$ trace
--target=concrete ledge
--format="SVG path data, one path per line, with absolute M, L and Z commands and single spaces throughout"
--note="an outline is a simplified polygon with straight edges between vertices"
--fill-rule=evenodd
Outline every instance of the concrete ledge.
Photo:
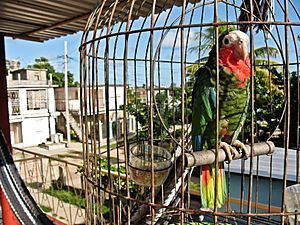
M 43 143 L 39 145 L 39 147 L 44 148 L 48 150 L 54 150 L 64 148 L 66 147 L 66 144 L 64 143 Z

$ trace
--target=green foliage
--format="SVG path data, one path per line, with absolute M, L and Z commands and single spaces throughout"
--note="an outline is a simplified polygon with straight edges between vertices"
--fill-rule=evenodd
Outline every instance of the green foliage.
M 181 122 L 181 107 L 179 99 L 181 98 L 181 89 L 172 84 L 168 90 L 162 90 L 156 93 L 155 98 L 155 109 L 153 119 L 153 123 L 154 139 L 164 140 L 168 135 L 167 131 L 163 126 L 159 118 L 158 111 L 161 116 L 165 125 L 168 130 L 171 128 L 171 125 L 180 124 Z M 127 93 L 128 105 L 127 103 L 126 110 L 127 112 L 135 117 L 138 122 L 140 127 L 138 137 L 140 140 L 147 139 L 148 135 L 149 127 L 150 116 L 149 114 L 150 106 L 144 101 L 139 97 L 134 94 L 134 90 L 129 89 Z M 119 108 L 123 109 L 123 105 Z
M 76 194 L 74 191 L 63 189 L 58 188 L 54 186 L 50 186 L 49 188 L 43 190 L 42 192 L 51 196 L 55 197 L 60 200 L 66 203 L 81 207 L 81 208 L 85 208 L 85 199 L 84 197 L 80 195 L 76 195 Z
M 148 123 L 149 113 L 147 104 L 144 102 L 143 102 L 141 98 L 137 97 L 134 95 L 134 91 L 131 89 L 130 88 L 127 92 L 127 97 L 128 103 L 126 107 L 126 111 L 130 113 L 129 114 L 133 115 L 139 123 L 140 127 L 139 134 L 139 138 L 146 139 L 148 135 Z M 122 104 L 119 108 L 123 110 L 124 106 Z
M 191 181 L 190 184 L 190 189 L 194 191 L 198 191 L 199 193 L 200 189 L 200 183 L 196 183 Z
M 52 210 L 52 208 L 41 204 L 38 206 L 46 213 L 53 211 Z
M 201 37 L 201 44 L 199 47 L 198 45 L 190 48 L 189 50 L 192 52 L 197 52 L 201 50 L 203 53 L 203 55 L 207 54 L 212 48 L 214 44 L 214 41 L 215 27 L 208 27 L 202 32 L 196 32 L 194 38 L 197 42 Z M 219 35 L 220 35 L 227 31 L 231 31 L 236 29 L 237 28 L 233 25 L 221 25 L 223 26 L 219 26 L 218 29 Z M 218 21 L 221 22 L 225 22 L 223 21 Z
M 43 189 L 43 193 L 47 194 L 56 198 L 63 202 L 74 205 L 81 208 L 85 208 L 85 198 L 83 195 L 77 194 L 71 189 L 69 190 L 60 188 L 53 186 L 50 187 L 46 189 Z M 109 217 L 110 209 L 109 204 L 106 200 L 101 206 L 95 204 L 94 207 L 96 207 L 99 209 L 101 209 L 104 217 L 107 218 Z M 40 207 L 45 211 L 43 212 L 48 212 L 52 211 L 52 209 L 46 206 L 44 206 L 40 205 Z
M 96 160 L 96 165 L 98 165 L 102 170 L 106 170 L 107 172 L 110 167 L 110 171 L 114 172 L 118 172 L 123 175 L 126 174 L 126 169 L 124 165 L 115 166 L 113 165 L 108 164 L 108 160 L 103 158 L 99 157 Z M 95 169 L 94 163 L 95 164 L 93 159 L 90 160 L 91 170 L 91 175 L 93 178 L 98 177 L 103 188 L 109 188 L 109 178 L 108 174 L 104 172 L 99 169 Z M 127 195 L 126 181 L 124 178 L 120 177 L 121 178 L 115 178 L 110 180 L 111 184 L 111 189 L 125 196 Z M 136 196 L 140 191 L 141 187 L 137 185 L 134 181 L 130 180 L 129 181 L 128 186 L 130 193 L 131 196 Z M 84 168 L 82 167 L 78 167 L 77 172 L 83 174 L 84 172 Z
M 187 73 L 186 73 L 188 78 L 190 79 L 188 80 L 196 78 L 194 76 L 194 75 L 197 71 L 199 69 L 200 65 L 195 63 L 195 64 L 190 65 L 186 67 Z
M 71 140 L 76 142 L 80 142 L 80 140 L 77 134 L 73 131 L 71 131 L 70 136 Z
M 263 131 L 262 136 L 262 140 L 268 139 L 267 132 L 273 132 L 277 126 L 282 115 L 284 104 L 284 99 L 283 84 L 282 75 L 277 69 L 273 67 L 272 69 L 268 70 L 264 68 L 256 69 L 255 74 L 255 119 L 258 130 Z M 245 124 L 244 129 L 246 136 L 250 136 L 251 128 L 251 114 L 249 113 Z
M 272 69 L 270 70 L 272 70 L 277 67 L 272 65 L 274 65 L 278 64 L 278 62 L 273 60 L 269 60 L 261 58 L 256 58 L 255 61 L 255 65 L 258 66 L 264 66 L 266 67 L 263 67 L 267 69 L 269 64 L 270 65 Z
M 273 47 L 259 47 L 261 48 L 256 48 L 254 51 L 254 53 L 256 57 L 267 58 L 268 56 L 276 58 L 278 56 L 279 52 L 277 48 Z
M 52 80 L 54 85 L 58 85 L 59 87 L 63 87 L 64 85 L 64 73 L 55 71 L 54 67 L 50 64 L 48 59 L 44 57 L 40 57 L 40 58 L 35 59 L 35 64 L 31 65 L 30 68 L 43 69 L 47 69 L 47 79 L 50 79 L 50 74 L 52 74 Z M 69 71 L 67 72 L 68 78 L 68 86 L 70 87 L 79 86 L 79 84 L 76 80 L 75 82 L 74 75 Z
M 110 167 L 110 171 L 117 172 L 121 173 L 119 174 L 124 174 L 126 173 L 126 169 L 124 165 L 115 166 L 113 165 L 109 165 L 107 159 L 106 159 L 99 157 L 97 159 L 97 165 L 100 165 L 101 169 L 108 170 Z M 127 194 L 126 187 L 126 180 L 120 178 L 120 180 L 117 178 L 111 180 L 113 189 L 118 190 L 119 190 L 122 195 L 126 195 Z M 135 196 L 137 194 L 139 187 L 134 181 L 131 180 L 130 179 L 128 184 L 131 196 Z M 97 175 L 99 179 L 101 175 L 102 186 L 103 185 L 104 187 L 108 187 L 108 174 L 106 173 L 102 173 L 99 171 L 98 170 Z
M 162 116 L 163 122 L 168 130 L 170 129 L 173 124 L 178 125 L 181 123 L 181 101 L 178 100 L 181 98 L 181 89 L 177 87 L 170 87 L 169 92 L 172 96 L 170 99 L 166 91 L 162 91 L 159 93 L 157 93 L 155 97 L 156 103 L 157 108 L 156 109 L 160 114 Z M 154 119 L 154 134 L 155 138 L 163 140 L 165 140 L 168 136 L 166 129 L 164 129 L 158 116 L 155 112 Z

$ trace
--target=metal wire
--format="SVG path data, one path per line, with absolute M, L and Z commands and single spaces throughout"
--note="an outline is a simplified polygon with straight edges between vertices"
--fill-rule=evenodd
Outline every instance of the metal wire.
M 298 215 L 286 211 L 286 188 L 288 184 L 299 183 L 300 175 L 299 112 L 300 106 L 298 97 L 297 102 L 297 130 L 293 131 L 290 123 L 291 109 L 291 89 L 290 76 L 291 68 L 296 68 L 298 96 L 300 95 L 299 65 L 297 36 L 300 25 L 296 1 L 289 0 L 275 0 L 276 15 L 271 11 L 270 21 L 263 21 L 260 10 L 272 9 L 271 1 L 266 1 L 265 8 L 259 6 L 260 1 L 249 1 L 249 5 L 243 5 L 241 0 L 183 1 L 168 0 L 160 1 L 136 0 L 131 1 L 107 0 L 100 2 L 87 21 L 80 48 L 81 59 L 80 80 L 81 115 L 83 139 L 85 192 L 86 196 L 86 224 L 134 224 L 143 223 L 152 224 L 183 223 L 191 221 L 199 222 L 203 217 L 199 218 L 194 215 L 204 215 L 204 219 L 214 223 L 238 221 L 247 224 L 283 224 L 286 216 L 291 214 Z M 241 135 L 243 142 L 251 142 L 251 157 L 247 160 L 227 167 L 227 200 L 225 209 L 218 209 L 216 198 L 213 211 L 203 211 L 199 195 L 196 200 L 190 187 L 199 181 L 198 175 L 189 173 L 185 163 L 185 153 L 191 151 L 191 137 L 189 132 L 191 124 L 190 99 L 189 93 L 194 82 L 194 78 L 189 70 L 203 65 L 208 52 L 203 49 L 209 29 L 213 30 L 213 41 L 216 46 L 216 58 L 219 58 L 219 27 L 232 26 L 247 27 L 250 43 L 251 80 L 250 123 Z M 133 194 L 134 182 L 129 166 L 132 147 L 138 143 L 149 145 L 152 150 L 157 144 L 166 148 L 173 154 L 172 165 L 173 174 L 169 174 L 163 186 L 156 187 L 157 177 L 155 163 L 157 153 L 150 151 L 150 187 L 138 187 L 138 193 Z M 282 200 L 277 203 L 278 197 L 275 191 L 277 156 L 262 156 L 255 160 L 253 150 L 254 142 L 276 140 L 277 131 L 281 128 L 284 117 L 283 152 L 284 170 L 282 174 Z M 259 97 L 256 74 L 258 70 L 267 71 L 270 124 L 274 118 L 279 123 L 262 136 L 259 135 L 261 128 L 258 124 L 258 105 Z M 216 59 L 216 150 L 219 143 L 219 61 Z M 273 58 L 268 50 L 265 59 L 266 64 L 259 64 L 254 53 L 256 48 L 261 46 L 267 49 L 277 48 L 278 58 Z M 296 133 L 295 171 L 289 171 L 290 132 Z M 283 102 L 279 107 L 273 96 L 282 90 L 284 83 Z M 283 70 L 284 77 L 275 80 L 273 71 Z M 105 216 L 101 206 L 109 202 L 109 217 Z M 102 157 L 107 159 L 107 178 L 103 175 L 104 171 Z M 248 14 L 248 20 L 238 21 L 240 12 Z M 218 194 L 218 174 L 216 172 L 214 194 Z M 266 158 L 268 174 L 263 176 L 260 171 L 265 169 Z M 266 189 L 267 196 L 260 194 L 259 189 Z M 295 179 L 290 180 L 290 173 L 295 173 Z M 219 169 L 219 164 L 216 160 L 214 168 Z M 218 160 L 218 150 L 214 157 Z M 267 181 L 267 188 L 262 184 Z M 198 37 L 193 41 L 193 35 Z M 281 211 L 276 211 L 280 205 Z

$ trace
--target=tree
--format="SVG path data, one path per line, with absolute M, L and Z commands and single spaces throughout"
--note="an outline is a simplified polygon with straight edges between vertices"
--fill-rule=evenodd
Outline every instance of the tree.
M 134 95 L 134 90 L 132 89 L 128 89 L 127 91 L 127 95 L 128 103 L 126 109 L 126 110 L 129 114 L 134 116 L 139 123 L 140 128 L 139 133 L 139 137 L 137 138 L 145 139 L 147 138 L 148 120 L 148 108 L 145 102 L 142 101 L 142 99 Z M 123 110 L 124 109 L 124 105 L 121 105 L 120 108 L 121 109 Z
M 198 45 L 190 48 L 190 51 L 193 52 L 197 52 L 200 50 L 202 51 L 204 55 L 208 53 L 213 47 L 215 43 L 214 42 L 215 27 L 209 27 L 205 29 L 204 32 L 196 32 L 194 38 L 195 41 L 199 41 L 200 40 L 200 46 Z M 231 31 L 236 29 L 237 28 L 233 25 L 226 25 L 222 26 L 219 26 L 218 29 L 219 34 L 221 34 L 227 31 Z M 223 22 L 225 21 L 221 21 L 219 22 Z
M 257 128 L 257 138 L 262 140 L 266 140 L 274 131 L 278 125 L 283 111 L 284 102 L 284 98 L 283 85 L 282 74 L 275 67 L 271 67 L 271 69 L 261 67 L 255 69 L 255 120 Z M 245 132 L 246 136 L 250 136 L 251 128 L 251 115 L 249 112 L 245 125 Z
M 273 47 L 259 47 L 261 48 L 256 48 L 254 51 L 255 57 L 260 58 L 266 59 L 269 56 L 275 58 L 278 56 L 279 52 L 277 48 Z
M 60 72 L 56 72 L 53 66 L 50 64 L 48 59 L 44 57 L 40 57 L 40 58 L 35 59 L 35 64 L 27 67 L 31 68 L 42 69 L 47 69 L 47 79 L 50 79 L 50 74 L 52 74 L 52 80 L 54 85 L 58 85 L 59 87 L 63 87 L 64 85 L 64 73 Z M 79 84 L 76 80 L 75 82 L 74 75 L 69 71 L 67 72 L 68 76 L 68 86 L 70 87 L 79 86 Z
M 162 90 L 155 94 L 155 104 L 153 120 L 153 127 L 154 139 L 165 140 L 168 135 L 167 129 L 169 131 L 172 130 L 170 125 L 181 124 L 181 119 L 180 103 L 179 101 L 181 94 L 181 89 L 174 86 L 170 86 L 170 88 Z M 148 138 L 149 126 L 149 114 L 150 106 L 139 97 L 136 96 L 133 89 L 128 89 L 127 94 L 128 103 L 126 107 L 126 111 L 131 115 L 135 116 L 135 117 L 138 122 L 140 127 L 138 135 L 138 140 L 144 140 Z M 163 121 L 162 122 L 159 117 L 157 111 L 158 111 L 161 116 Z M 166 130 L 162 124 L 163 122 L 167 130 Z M 119 108 L 123 109 L 124 105 Z

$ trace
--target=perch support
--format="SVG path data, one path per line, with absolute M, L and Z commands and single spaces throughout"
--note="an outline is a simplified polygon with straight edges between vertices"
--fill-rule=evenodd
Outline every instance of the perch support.
M 215 159 L 215 149 L 210 149 L 212 150 L 204 150 L 202 151 L 185 153 L 185 158 L 186 164 L 185 162 L 186 167 L 191 167 L 195 166 L 208 165 L 214 163 Z M 269 141 L 267 142 L 255 143 L 254 146 L 253 156 L 257 156 L 262 155 L 271 154 L 274 152 L 275 146 L 273 142 Z M 234 148 L 233 159 L 233 160 L 242 159 L 243 157 L 243 153 L 237 149 L 233 147 Z M 219 149 L 218 157 L 219 157 L 218 161 L 221 162 L 225 161 L 227 157 L 225 152 L 223 149 Z M 252 148 L 248 145 L 245 146 L 250 150 Z

